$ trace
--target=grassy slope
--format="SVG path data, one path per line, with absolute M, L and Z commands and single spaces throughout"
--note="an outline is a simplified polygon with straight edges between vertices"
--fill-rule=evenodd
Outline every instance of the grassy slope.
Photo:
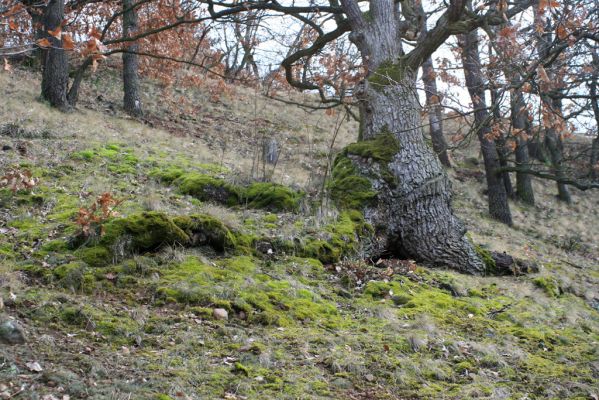
M 78 208 L 106 190 L 126 200 L 118 209 L 124 216 L 151 209 L 177 216 L 200 213 L 212 215 L 240 234 L 302 243 L 308 236 L 328 240 L 335 215 L 316 216 L 306 212 L 275 214 L 243 207 L 231 208 L 200 202 L 151 177 L 151 171 L 177 166 L 187 171 L 198 171 L 236 183 L 248 181 L 257 143 L 263 134 L 276 135 L 286 149 L 272 179 L 312 191 L 322 178 L 335 118 L 313 115 L 242 92 L 213 104 L 206 93 L 187 91 L 183 94 L 202 106 L 189 117 L 180 117 L 187 109 L 167 103 L 156 88 L 149 85 L 147 103 L 155 129 L 128 119 L 118 112 L 118 92 L 111 77 L 98 75 L 83 95 L 83 109 L 66 116 L 36 101 L 37 81 L 28 72 L 16 71 L 14 75 L 0 74 L 0 121 L 18 123 L 35 138 L 0 137 L 0 145 L 25 141 L 27 156 L 11 151 L 0 153 L 0 170 L 11 165 L 27 166 L 42 182 L 32 195 L 0 193 L 0 294 L 6 303 L 3 312 L 18 319 L 30 337 L 27 346 L 0 347 L 0 381 L 13 394 L 24 384 L 21 398 L 66 393 L 72 398 L 116 399 L 221 398 L 407 398 L 587 398 L 596 393 L 599 372 L 598 251 L 599 224 L 593 211 L 597 204 L 597 193 L 575 194 L 572 208 L 558 204 L 552 197 L 554 186 L 535 181 L 539 207 L 513 206 L 516 228 L 508 229 L 486 218 L 482 183 L 475 179 L 455 180 L 457 212 L 465 221 L 473 239 L 492 248 L 535 260 L 542 266 L 539 274 L 524 277 L 478 278 L 391 261 L 381 269 L 346 261 L 335 268 L 324 267 L 318 261 L 275 252 L 274 257 L 253 255 L 234 249 L 220 255 L 207 248 L 171 247 L 93 268 L 79 263 L 80 254 L 64 248 L 65 240 L 75 232 L 73 217 Z M 453 154 L 460 170 L 478 171 L 480 167 L 470 166 L 463 160 L 476 154 L 462 150 Z M 229 309 L 229 321 L 216 321 L 211 314 L 215 306 Z M 343 126 L 336 148 L 351 140 L 352 126 Z M 37 360 L 45 371 L 32 373 L 24 364 Z

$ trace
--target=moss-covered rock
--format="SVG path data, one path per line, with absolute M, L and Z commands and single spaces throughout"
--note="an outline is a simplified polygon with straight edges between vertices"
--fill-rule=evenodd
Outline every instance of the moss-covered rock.
M 185 173 L 184 169 L 178 166 L 168 166 L 164 167 L 159 167 L 155 168 L 150 171 L 149 176 L 157 179 L 164 183 L 170 184 L 179 178 Z
M 71 262 L 73 263 L 64 264 L 55 268 L 52 272 L 59 285 L 67 289 L 72 289 L 72 290 L 89 292 L 93 289 L 95 280 L 93 275 L 87 272 L 87 264 L 80 262 Z
M 541 277 L 533 278 L 533 283 L 538 287 L 544 291 L 548 296 L 552 297 L 556 297 L 560 296 L 561 292 L 560 286 L 556 279 L 546 276 Z
M 345 256 L 350 256 L 355 254 L 358 250 L 360 241 L 360 237 L 367 235 L 371 232 L 369 225 L 365 222 L 361 214 L 355 210 L 342 213 L 334 223 L 329 224 L 324 227 L 318 236 L 314 237 L 309 237 L 301 247 L 298 252 L 303 256 L 317 259 L 326 264 L 331 264 L 339 261 Z
M 219 251 L 235 247 L 236 242 L 236 238 L 222 222 L 208 215 L 196 214 L 189 216 L 179 216 L 172 219 L 175 224 L 182 229 L 189 238 L 188 244 L 192 246 L 208 245 Z
M 109 249 L 104 246 L 99 245 L 91 247 L 78 249 L 74 254 L 79 257 L 79 259 L 83 261 L 91 267 L 103 267 L 112 263 L 113 259 L 112 253 Z
M 132 215 L 124 218 L 120 218 L 112 220 L 105 225 L 105 233 L 101 238 L 99 243 L 104 246 L 113 248 L 113 251 L 130 252 L 136 253 L 156 250 L 164 245 L 185 244 L 190 241 L 189 236 L 166 214 L 152 211 Z M 119 246 L 121 249 L 114 248 Z
M 264 209 L 274 211 L 296 211 L 299 207 L 302 194 L 282 185 L 265 182 L 257 182 L 252 184 L 243 191 L 244 198 L 246 199 L 250 207 Z
M 230 206 L 235 205 L 240 203 L 241 194 L 239 188 L 227 182 L 223 179 L 217 178 L 207 175 L 194 172 L 189 172 L 182 175 L 173 182 L 178 186 L 181 193 L 193 196 L 202 201 L 212 201 Z

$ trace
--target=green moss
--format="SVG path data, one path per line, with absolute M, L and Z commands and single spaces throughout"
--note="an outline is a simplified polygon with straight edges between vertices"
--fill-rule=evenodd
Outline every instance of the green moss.
M 173 398 L 172 397 L 165 394 L 158 394 L 155 396 L 155 400 L 173 400 Z
M 376 198 L 377 193 L 373 190 L 369 177 L 360 174 L 349 156 L 356 156 L 371 159 L 379 164 L 379 173 L 381 178 L 390 183 L 395 179 L 387 166 L 399 149 L 399 143 L 393 134 L 387 132 L 383 132 L 373 138 L 348 145 L 336 158 L 333 167 L 331 179 L 327 184 L 332 198 L 341 209 L 361 209 Z
M 148 175 L 159 180 L 162 182 L 169 184 L 173 182 L 182 176 L 185 172 L 183 168 L 176 166 L 168 166 L 164 167 L 153 168 Z
M 337 221 L 325 226 L 322 230 L 321 236 L 308 238 L 300 250 L 300 254 L 303 256 L 317 259 L 324 263 L 329 264 L 337 262 L 344 256 L 350 256 L 354 254 L 358 251 L 360 237 L 370 233 L 370 227 L 365 223 L 360 213 L 344 212 L 339 217 Z
M 182 174 L 177 180 L 173 183 L 178 186 L 181 193 L 193 196 L 203 201 L 212 201 L 231 206 L 240 203 L 240 189 L 222 179 L 217 178 L 207 175 L 194 172 Z
M 382 91 L 387 86 L 396 85 L 403 80 L 405 71 L 402 58 L 399 58 L 396 63 L 390 61 L 384 62 L 374 71 L 370 73 L 367 79 L 373 88 L 378 91 Z
M 77 152 L 73 153 L 71 157 L 76 160 L 91 161 L 95 156 L 95 152 L 92 150 L 84 150 Z
M 327 186 L 331 193 L 331 197 L 340 208 L 345 209 L 360 209 L 376 197 L 377 193 L 373 190 L 370 181 L 365 177 L 359 175 L 351 160 L 344 154 L 340 154 L 336 159 L 333 166 L 332 175 L 332 179 L 328 182 Z
M 276 223 L 278 220 L 278 216 L 275 214 L 267 214 L 263 216 L 263 221 L 267 223 Z
M 282 185 L 264 182 L 258 182 L 252 184 L 243 191 L 243 196 L 247 201 L 249 206 L 253 208 L 265 209 L 273 211 L 296 211 L 299 207 L 300 201 L 303 195 L 288 188 Z
M 181 216 L 173 218 L 173 222 L 190 238 L 190 245 L 209 245 L 218 251 L 222 251 L 235 247 L 236 241 L 235 237 L 222 222 L 208 215 L 197 214 L 189 216 Z
M 86 264 L 79 262 L 74 262 L 72 263 L 65 264 L 55 268 L 52 272 L 59 285 L 65 288 L 78 291 L 91 292 L 95 285 L 95 278 L 86 271 Z
M 105 226 L 105 233 L 100 240 L 100 244 L 107 247 L 118 245 L 122 245 L 124 251 L 132 252 L 136 253 L 156 250 L 164 245 L 185 244 L 191 241 L 189 237 L 170 217 L 163 213 L 153 211 L 136 214 L 123 218 L 115 219 L 108 222 Z
M 47 242 L 43 245 L 41 249 L 46 252 L 63 252 L 67 250 L 68 250 L 68 245 L 66 241 L 62 240 L 58 239 L 60 240 L 54 240 Z
M 12 245 L 3 243 L 0 243 L 0 260 L 4 260 L 13 259 L 16 255 L 16 254 Z
M 542 289 L 549 297 L 557 297 L 561 295 L 561 290 L 558 282 L 554 278 L 550 277 L 538 277 L 533 279 L 533 283 L 538 287 Z
M 350 144 L 342 151 L 346 154 L 357 155 L 366 158 L 370 158 L 383 164 L 387 164 L 392 161 L 393 157 L 400 149 L 400 145 L 398 139 L 390 132 L 384 131 L 373 137 L 373 138 Z
M 102 246 L 93 246 L 95 247 L 83 248 L 76 251 L 75 254 L 77 256 L 83 261 L 87 264 L 92 267 L 103 267 L 110 264 L 112 261 L 112 254 L 106 247 Z
M 234 373 L 238 373 L 242 374 L 246 376 L 250 376 L 250 369 L 246 366 L 239 362 L 237 362 L 234 364 L 233 371 Z

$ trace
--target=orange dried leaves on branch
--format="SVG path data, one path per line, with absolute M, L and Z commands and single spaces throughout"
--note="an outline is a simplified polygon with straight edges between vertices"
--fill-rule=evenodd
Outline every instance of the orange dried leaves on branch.
M 104 229 L 103 224 L 110 218 L 119 215 L 114 209 L 124 201 L 124 199 L 115 199 L 110 192 L 105 192 L 96 198 L 94 202 L 88 207 L 81 207 L 78 212 L 78 214 L 75 223 L 80 226 L 84 236 L 89 236 L 98 232 L 98 229 L 100 235 L 104 235 Z

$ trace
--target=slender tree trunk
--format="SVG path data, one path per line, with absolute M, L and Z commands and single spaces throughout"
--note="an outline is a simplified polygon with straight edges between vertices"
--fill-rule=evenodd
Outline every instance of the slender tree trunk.
M 567 203 L 571 203 L 572 199 L 571 198 L 570 192 L 566 184 L 562 183 L 566 178 L 562 165 L 563 157 L 563 144 L 559 134 L 555 126 L 545 127 L 545 145 L 548 150 L 553 170 L 558 179 L 557 185 L 558 191 L 558 199 Z M 562 112 L 562 107 L 561 100 L 557 99 L 551 99 L 546 97 L 545 101 L 552 103 L 552 111 L 558 115 L 558 118 L 561 118 Z
M 365 218 L 375 229 L 377 238 L 371 255 L 379 255 L 385 252 L 408 257 L 435 265 L 441 265 L 471 273 L 484 273 L 484 266 L 465 235 L 465 228 L 454 215 L 451 206 L 451 186 L 446 173 L 437 156 L 425 142 L 421 127 L 421 107 L 417 99 L 416 82 L 417 69 L 406 68 L 401 59 L 403 52 L 393 1 L 378 1 L 370 3 L 372 22 L 362 20 L 356 4 L 343 1 L 351 13 L 352 32 L 349 37 L 357 46 L 368 69 L 367 78 L 355 92 L 361 106 L 363 141 L 347 148 L 345 153 L 360 176 L 368 180 L 375 197 L 372 201 L 362 206 Z
M 599 66 L 599 56 L 595 50 L 593 53 L 593 74 L 590 87 L 591 103 L 596 123 L 597 131 L 596 136 L 592 142 L 590 161 L 590 176 L 592 180 L 597 180 L 599 177 L 599 101 L 598 94 Z
M 508 158 L 509 153 L 506 147 L 506 138 L 503 133 L 500 137 L 495 140 L 499 161 L 500 167 L 509 167 Z M 509 199 L 514 197 L 514 191 L 510 175 L 510 173 L 506 171 L 502 172 L 502 177 L 506 192 Z M 502 116 L 499 107 L 493 107 L 493 118 L 497 121 L 501 120 Z M 498 103 L 498 94 L 496 89 L 493 89 L 490 91 L 491 95 L 491 103 L 494 105 Z
M 512 126 L 516 134 L 516 141 L 517 146 L 515 150 L 516 165 L 521 168 L 528 169 L 530 165 L 527 136 L 529 136 L 527 118 L 526 106 L 522 92 L 518 89 L 515 89 L 512 93 L 510 102 Z M 531 178 L 529 174 L 522 172 L 516 172 L 516 184 L 517 188 L 516 195 L 518 199 L 527 204 L 534 205 L 535 201 Z M 512 83 L 517 87 L 518 81 L 512 78 Z
M 43 50 L 43 65 L 42 82 L 41 86 L 42 90 L 41 96 L 53 106 L 65 111 L 71 108 L 67 100 L 67 95 L 69 76 L 69 67 L 67 54 L 62 47 L 62 40 L 51 35 L 47 32 L 54 31 L 60 27 L 64 18 L 64 0 L 50 0 L 45 9 L 43 18 L 44 34 L 51 44 L 50 48 Z
M 545 138 L 544 143 L 548 151 L 553 172 L 558 179 L 557 185 L 558 191 L 558 199 L 567 203 L 571 203 L 571 196 L 568 187 L 563 183 L 559 181 L 565 179 L 565 175 L 562 164 L 563 158 L 562 152 L 563 146 L 560 136 L 555 124 L 544 127 Z M 551 20 L 548 20 L 544 33 L 540 34 L 536 44 L 539 58 L 546 59 L 551 46 L 553 35 L 553 28 L 551 25 Z M 562 107 L 561 100 L 556 98 L 551 98 L 541 86 L 539 94 L 548 111 L 554 114 L 558 118 L 562 118 Z M 555 82 L 555 75 L 552 69 L 547 69 L 546 72 L 550 82 Z M 538 7 L 532 7 L 535 14 L 535 19 L 539 18 L 538 14 Z M 542 87 L 551 83 L 547 82 L 541 84 Z
M 489 122 L 491 118 L 487 110 L 485 98 L 484 82 L 482 77 L 478 43 L 478 34 L 475 30 L 465 35 L 461 35 L 459 41 L 462 48 L 462 57 L 467 88 L 470 94 L 474 110 L 474 118 L 484 160 L 488 194 L 488 203 L 490 215 L 495 219 L 508 225 L 512 225 L 512 219 L 502 174 L 496 172 L 500 167 L 498 155 L 495 142 L 487 137 L 490 132 Z
M 131 42 L 127 49 L 128 51 L 124 52 L 122 56 L 123 64 L 123 70 L 124 108 L 126 112 L 133 116 L 138 117 L 142 115 L 142 108 L 139 84 L 139 57 L 137 53 L 139 50 L 139 44 L 136 42 Z M 125 37 L 134 36 L 138 29 L 138 21 L 137 12 L 133 6 L 135 2 L 134 0 L 123 0 L 123 34 Z
M 442 164 L 447 167 L 451 167 L 451 165 L 447 151 L 447 145 L 443 133 L 443 124 L 442 111 L 440 103 L 440 98 L 437 87 L 435 73 L 432 59 L 430 56 L 424 63 L 422 67 L 423 73 L 422 78 L 424 85 L 426 96 L 426 103 L 428 110 L 430 133 L 432 141 L 433 149 L 438 156 Z

